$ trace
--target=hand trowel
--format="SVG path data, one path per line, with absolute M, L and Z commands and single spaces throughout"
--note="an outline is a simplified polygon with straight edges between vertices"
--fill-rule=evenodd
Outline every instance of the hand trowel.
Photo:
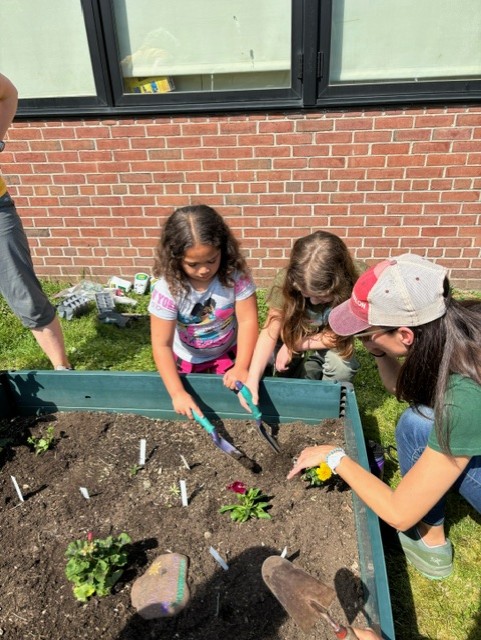
M 356 640 L 356 635 L 352 629 L 336 623 L 329 614 L 328 610 L 335 598 L 335 593 L 334 589 L 313 577 L 303 570 L 295 566 L 288 560 L 279 556 L 270 556 L 262 564 L 262 576 L 265 583 L 276 598 L 304 633 L 309 633 L 321 617 L 330 625 L 336 637 L 349 640 Z

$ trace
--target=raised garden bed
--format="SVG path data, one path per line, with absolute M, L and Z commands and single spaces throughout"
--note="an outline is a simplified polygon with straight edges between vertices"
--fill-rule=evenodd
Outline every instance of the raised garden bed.
M 287 549 L 287 557 L 336 588 L 339 602 L 330 612 L 345 622 L 355 620 L 363 626 L 365 617 L 388 638 L 395 638 L 378 520 L 339 481 L 311 490 L 302 480 L 284 481 L 295 454 L 309 443 L 344 439 L 347 448 L 367 469 L 368 463 L 354 393 L 336 384 L 266 379 L 262 390 L 261 405 L 265 420 L 276 432 L 283 451 L 277 456 L 261 439 L 233 393 L 226 390 L 216 376 L 190 376 L 185 380 L 201 401 L 206 414 L 226 437 L 262 467 L 255 475 L 215 448 L 208 435 L 195 423 L 178 421 L 157 374 L 82 372 L 10 372 L 4 375 L 0 394 L 5 416 L 19 425 L 27 420 L 34 435 L 52 423 L 59 438 L 55 448 L 37 457 L 24 446 L 15 447 L 13 459 L 5 461 L 2 477 L 2 540 L 6 551 L 5 532 L 13 533 L 12 545 L 21 540 L 14 559 L 5 554 L 0 574 L 17 608 L 3 606 L 0 617 L 11 638 L 27 638 L 25 629 L 37 625 L 37 637 L 64 638 L 75 630 L 75 637 L 117 640 L 144 637 L 212 640 L 225 634 L 238 638 L 304 638 L 265 589 L 259 574 L 263 558 Z M 111 595 L 79 606 L 63 574 L 65 545 L 90 530 L 101 536 L 125 531 L 133 538 L 131 565 Z M 193 598 L 183 613 L 171 620 L 143 621 L 130 606 L 130 585 L 157 555 L 169 550 L 184 553 L 190 557 L 189 580 Z M 230 521 L 228 514 L 218 514 L 220 506 L 237 501 L 225 486 L 237 479 L 272 496 L 271 520 L 253 520 L 241 525 Z M 33 595 L 43 591 L 50 580 L 55 598 L 32 618 Z M 137 462 L 139 438 L 147 439 L 147 465 L 133 476 L 130 468 Z M 183 507 L 174 488 L 182 478 L 186 481 L 190 505 Z M 28 499 L 20 505 L 9 478 L 15 474 Z M 228 572 L 218 566 L 207 551 L 213 545 L 229 564 Z M 333 637 L 320 622 L 312 638 Z M 87 485 L 92 495 L 87 501 L 78 489 Z M 28 541 L 27 532 L 34 530 L 36 542 Z M 69 624 L 70 631 L 61 631 L 62 621 Z

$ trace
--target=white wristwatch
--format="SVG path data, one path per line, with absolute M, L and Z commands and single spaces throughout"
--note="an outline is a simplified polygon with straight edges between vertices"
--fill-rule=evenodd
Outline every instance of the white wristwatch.
M 329 467 L 333 473 L 333 474 L 337 475 L 335 469 L 339 464 L 342 458 L 347 455 L 344 449 L 340 447 L 336 447 L 329 452 L 326 457 L 326 462 Z

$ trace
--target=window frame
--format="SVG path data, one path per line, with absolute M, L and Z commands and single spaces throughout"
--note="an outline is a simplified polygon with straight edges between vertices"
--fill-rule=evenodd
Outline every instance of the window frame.
M 473 102 L 481 100 L 481 79 L 446 80 L 440 81 L 334 84 L 329 83 L 332 8 L 334 0 L 292 0 L 291 88 L 201 92 L 176 92 L 160 94 L 124 94 L 115 29 L 114 0 L 79 0 L 82 6 L 97 96 L 56 98 L 20 99 L 17 114 L 19 118 L 39 117 L 140 115 L 144 114 L 213 113 L 238 111 L 291 110 L 349 106 L 453 102 Z
M 321 7 L 319 19 L 320 29 L 320 37 L 319 64 L 320 68 L 316 106 L 349 106 L 424 103 L 434 103 L 458 101 L 481 101 L 481 80 L 468 79 L 456 80 L 429 80 L 417 82 L 394 82 L 338 84 L 329 84 L 329 78 L 331 39 L 332 5 L 337 0 L 320 0 Z

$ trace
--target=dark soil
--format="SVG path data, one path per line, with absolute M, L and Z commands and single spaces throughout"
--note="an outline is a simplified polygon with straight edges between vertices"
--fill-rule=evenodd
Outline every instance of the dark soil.
M 320 488 L 309 488 L 304 480 L 285 481 L 294 457 L 308 444 L 343 441 L 341 420 L 325 420 L 317 428 L 299 423 L 281 426 L 277 436 L 283 453 L 275 454 L 258 434 L 252 422 L 228 421 L 216 423 L 220 433 L 259 465 L 255 474 L 215 447 L 211 438 L 195 423 L 158 421 L 135 415 L 71 412 L 4 422 L 2 427 L 15 436 L 1 454 L 0 636 L 8 640 L 145 640 L 150 639 L 225 640 L 321 640 L 335 637 L 322 620 L 305 636 L 265 587 L 260 573 L 263 560 L 287 548 L 287 559 L 336 589 L 337 597 L 329 612 L 337 621 L 364 623 L 356 537 L 350 490 L 335 476 Z M 85 538 L 89 530 L 99 537 L 127 532 L 131 538 L 128 566 L 110 596 L 91 598 L 86 605 L 77 601 L 65 576 L 65 550 L 71 541 Z M 131 586 L 157 556 L 170 551 L 184 554 L 189 557 L 188 584 L 192 599 L 177 617 L 144 621 L 130 603 Z M 250 520 L 242 525 L 219 513 L 220 506 L 237 502 L 237 495 L 225 487 L 236 480 L 260 489 L 270 497 L 272 520 Z M 26 443 L 26 436 L 43 434 L 50 424 L 55 428 L 56 442 L 54 448 L 38 456 Z M 147 440 L 147 460 L 144 468 L 132 475 L 132 468 L 139 460 L 139 439 Z M 186 482 L 189 504 L 184 508 L 177 492 L 181 478 Z M 227 572 L 218 565 L 208 551 L 212 545 L 229 565 Z M 26 501 L 20 502 L 10 476 L 15 477 Z M 88 489 L 90 500 L 81 495 L 80 486 Z

